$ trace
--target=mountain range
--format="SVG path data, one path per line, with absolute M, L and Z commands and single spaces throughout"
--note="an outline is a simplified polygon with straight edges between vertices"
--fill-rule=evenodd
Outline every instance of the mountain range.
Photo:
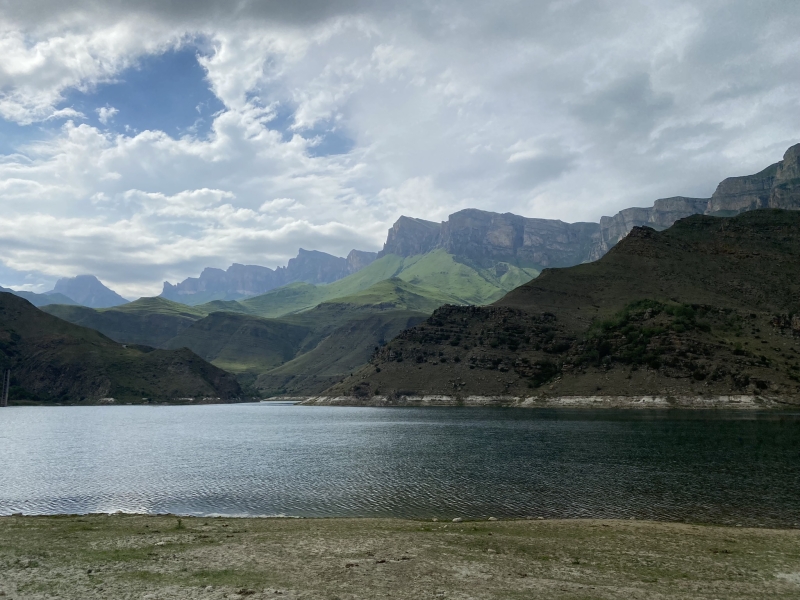
M 642 396 L 692 397 L 749 394 L 800 406 L 800 212 L 764 208 L 726 219 L 697 215 L 682 219 L 663 232 L 637 226 L 599 261 L 562 269 L 545 269 L 538 278 L 515 289 L 490 306 L 443 306 L 422 324 L 405 331 L 374 354 L 369 364 L 327 391 L 326 395 L 347 397 L 351 403 L 390 403 L 413 397 L 437 395 L 458 399 L 474 396 L 545 399 L 549 397 Z
M 53 290 L 43 293 L 37 293 L 25 291 L 21 291 L 0 287 L 0 291 L 12 294 L 27 300 L 37 307 L 52 305 L 77 305 L 94 308 L 103 308 L 121 305 L 130 302 L 103 284 L 94 275 L 81 275 L 70 278 L 62 278 L 58 280 Z
M 27 301 L 4 291 L 0 296 L 0 371 L 12 370 L 10 399 L 17 402 L 96 402 L 104 398 L 113 398 L 117 401 L 140 402 L 144 400 L 165 401 L 233 401 L 241 398 L 242 390 L 232 375 L 205 361 L 188 349 L 160 350 L 152 347 L 120 344 L 92 329 L 75 325 L 40 311 Z
M 721 182 L 710 198 L 674 197 L 656 200 L 652 207 L 624 209 L 612 217 L 602 217 L 599 223 L 568 223 L 558 220 L 528 218 L 508 213 L 501 214 L 474 209 L 459 210 L 442 223 L 401 216 L 389 231 L 383 249 L 377 253 L 353 251 L 345 259 L 321 252 L 302 250 L 287 266 L 274 270 L 259 266 L 233 265 L 227 270 L 205 269 L 198 278 L 190 278 L 175 285 L 165 282 L 162 296 L 189 304 L 199 304 L 217 299 L 238 299 L 262 294 L 290 283 L 327 284 L 356 273 L 373 262 L 389 255 L 405 258 L 425 255 L 439 249 L 467 266 L 493 270 L 499 277 L 511 266 L 526 270 L 533 275 L 544 268 L 571 266 L 597 260 L 635 227 L 645 225 L 658 230 L 666 229 L 678 220 L 696 214 L 731 216 L 747 211 L 763 208 L 800 209 L 800 144 L 788 148 L 782 160 L 754 175 L 728 178 Z
M 680 289 L 682 260 L 697 270 L 692 281 L 703 277 L 703 268 L 730 270 L 709 247 L 700 244 L 691 252 L 712 257 L 693 262 L 692 255 L 668 258 L 668 276 L 659 271 L 661 263 L 630 262 L 623 269 L 614 262 L 632 244 L 679 221 L 662 239 L 681 241 L 683 223 L 702 222 L 711 240 L 714 224 L 736 223 L 752 254 L 775 241 L 749 232 L 749 222 L 776 231 L 768 222 L 730 219 L 731 215 L 776 205 L 792 209 L 800 207 L 798 145 L 789 149 L 781 162 L 753 176 L 726 179 L 710 199 L 663 198 L 647 209 L 631 208 L 596 223 L 568 223 L 470 209 L 457 212 L 441 223 L 402 216 L 390 230 L 380 253 L 352 251 L 346 259 L 304 249 L 282 269 L 234 265 L 226 271 L 207 268 L 201 276 L 164 289 L 180 303 L 163 296 L 110 306 L 121 298 L 102 293 L 100 281 L 80 277 L 59 287 L 76 298 L 41 308 L 55 317 L 96 330 L 117 343 L 166 350 L 190 349 L 199 361 L 206 361 L 236 376 L 244 396 L 299 395 L 330 393 L 362 398 L 382 392 L 427 391 L 501 395 L 549 386 L 563 394 L 589 390 L 568 385 L 571 364 L 590 364 L 571 356 L 591 342 L 610 373 L 621 373 L 613 354 L 603 350 L 616 342 L 588 329 L 599 319 L 628 324 L 648 312 L 659 315 L 655 329 L 662 332 L 697 322 L 714 327 L 718 316 L 697 318 L 699 292 L 662 297 L 646 284 L 651 275 Z M 587 284 L 568 284 L 547 311 L 559 324 L 545 323 L 550 317 L 519 317 L 523 334 L 498 334 L 497 340 L 480 333 L 477 339 L 490 346 L 480 365 L 494 365 L 497 387 L 466 378 L 480 367 L 460 353 L 453 354 L 467 334 L 425 334 L 414 342 L 415 332 L 445 327 L 431 324 L 461 319 L 466 323 L 479 312 L 487 328 L 502 330 L 520 314 L 538 310 L 516 306 L 514 299 L 525 290 L 552 281 L 555 273 L 582 273 L 584 268 L 599 274 Z M 549 340 L 529 343 L 537 346 L 517 378 L 497 373 L 518 373 L 510 357 L 542 332 Z M 755 370 L 743 389 L 769 381 L 788 391 L 786 379 L 765 376 Z M 617 289 L 615 302 L 598 302 L 592 289 Z M 433 365 L 459 365 L 458 378 L 438 381 L 447 368 L 431 369 Z M 409 351 L 417 343 L 413 361 L 423 358 L 409 376 L 409 362 L 395 359 Z M 711 384 L 713 369 L 697 366 L 695 380 Z M 638 385 L 642 363 L 634 362 L 625 379 Z M 709 306 L 745 312 L 749 309 L 744 301 L 735 306 L 710 302 Z M 792 327 L 794 314 L 787 303 L 779 308 Z M 640 298 L 634 285 L 641 277 L 647 296 Z M 419 348 L 436 347 L 437 361 Z M 97 308 L 78 305 L 76 299 L 106 306 Z M 543 357 L 535 353 L 544 348 L 559 348 Z M 691 343 L 710 348 L 708 340 L 694 339 Z M 758 285 L 754 278 L 742 280 L 745 287 Z M 780 225 L 794 236 L 790 221 Z M 694 336 L 706 330 L 691 325 Z M 595 371 L 581 381 L 596 381 Z M 586 300 L 587 309 L 571 305 Z M 649 381 L 666 381 L 651 373 Z M 710 278 L 720 290 L 725 283 Z M 748 263 L 747 269 L 767 267 Z M 729 382 L 710 389 L 730 387 Z

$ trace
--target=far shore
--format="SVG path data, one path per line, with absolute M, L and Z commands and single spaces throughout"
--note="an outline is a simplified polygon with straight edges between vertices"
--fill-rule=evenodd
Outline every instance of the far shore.
M 744 410 L 792 411 L 800 409 L 800 397 L 779 397 L 760 395 L 718 395 L 677 396 L 665 395 L 614 396 L 570 396 L 566 397 L 534 396 L 527 397 L 513 396 L 483 396 L 475 395 L 455 396 L 428 394 L 423 395 L 408 395 L 377 396 L 279 396 L 263 398 L 248 398 L 237 401 L 224 401 L 218 398 L 179 398 L 168 400 L 102 398 L 98 400 L 85 400 L 73 402 L 10 401 L 9 406 L 193 406 L 215 404 L 267 403 L 291 403 L 306 406 L 393 407 L 470 407 L 588 409 L 619 409 Z
M 727 598 L 797 598 L 800 594 L 800 529 L 756 529 L 626 520 L 418 521 L 395 519 L 349 519 L 225 518 L 95 514 L 82 516 L 0 517 L 0 597 L 17 600 L 55 598 L 215 599 L 272 598 L 304 599 L 533 598 Z

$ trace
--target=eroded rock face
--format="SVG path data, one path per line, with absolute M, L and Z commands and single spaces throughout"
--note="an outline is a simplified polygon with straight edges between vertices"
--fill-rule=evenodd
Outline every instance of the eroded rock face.
M 392 254 L 403 257 L 424 254 L 436 248 L 440 239 L 441 229 L 441 224 L 430 221 L 403 216 L 401 216 L 388 231 L 387 240 L 382 251 L 377 254 L 379 258 L 388 254 Z
M 442 225 L 440 244 L 448 253 L 470 259 L 480 263 L 490 263 L 496 261 L 510 261 L 540 267 L 553 267 L 577 264 L 583 261 L 588 247 L 599 231 L 599 225 L 594 223 L 567 223 L 557 220 L 533 219 L 507 213 L 501 214 L 471 209 L 466 209 L 453 214 Z
M 589 261 L 597 260 L 635 227 L 647 226 L 657 230 L 662 230 L 668 228 L 676 221 L 691 215 L 703 213 L 708 205 L 709 199 L 681 197 L 674 197 L 656 200 L 653 207 L 647 208 L 629 208 L 619 212 L 613 217 L 602 217 L 600 221 L 598 238 L 593 244 L 586 258 Z
M 788 149 L 785 154 L 782 162 L 778 164 L 775 177 L 769 199 L 769 207 L 796 210 L 800 209 L 800 143 Z
M 372 263 L 377 259 L 378 253 L 376 252 L 371 252 L 356 250 L 351 250 L 346 259 L 347 263 L 347 268 L 348 274 L 357 272 Z
M 612 217 L 601 217 L 600 232 L 587 257 L 587 261 L 596 261 L 636 226 L 648 226 L 658 230 L 666 229 L 679 219 L 696 214 L 731 216 L 747 211 L 768 208 L 800 210 L 800 143 L 787 150 L 781 162 L 772 165 L 757 174 L 740 177 L 730 177 L 720 183 L 710 199 L 678 197 L 656 200 L 652 208 L 631 208 L 621 211 Z

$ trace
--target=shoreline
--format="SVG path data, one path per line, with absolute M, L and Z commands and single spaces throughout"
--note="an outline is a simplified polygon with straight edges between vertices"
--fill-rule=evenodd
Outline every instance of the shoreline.
M 594 409 L 721 410 L 749 411 L 758 410 L 778 411 L 800 409 L 800 397 L 779 397 L 760 395 L 674 396 L 669 395 L 601 396 L 518 396 L 448 395 L 432 394 L 412 395 L 402 395 L 362 397 L 356 396 L 279 396 L 264 398 L 249 398 L 234 402 L 204 400 L 191 402 L 183 398 L 171 401 L 127 402 L 106 398 L 95 401 L 63 402 L 57 403 L 26 401 L 9 403 L 8 407 L 127 406 L 147 406 L 151 407 L 229 405 L 263 403 L 287 403 L 306 406 L 377 407 L 481 407 L 514 408 Z
M 0 590 L 8 599 L 75 598 L 199 599 L 286 598 L 296 599 L 449 598 L 709 598 L 794 598 L 800 593 L 800 530 L 733 527 L 631 520 L 517 520 L 445 522 L 365 518 L 265 518 L 193 517 L 96 514 L 92 515 L 0 517 L 0 564 L 5 565 Z
M 535 396 L 453 396 L 432 394 L 428 395 L 374 396 L 370 397 L 344 396 L 282 397 L 273 400 L 294 401 L 307 406 L 362 406 L 385 407 L 448 407 L 452 406 L 475 407 L 531 408 L 598 408 L 659 409 L 691 409 L 774 410 L 800 408 L 800 399 L 744 395 L 696 396 L 643 395 L 637 396 L 577 396 L 557 397 Z

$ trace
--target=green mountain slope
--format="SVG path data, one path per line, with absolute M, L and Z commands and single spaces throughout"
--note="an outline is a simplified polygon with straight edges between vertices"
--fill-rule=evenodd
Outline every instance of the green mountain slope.
M 402 331 L 425 320 L 428 314 L 403 310 L 389 310 L 376 313 L 367 312 L 347 321 L 342 325 L 334 329 L 309 351 L 286 363 L 259 376 L 253 386 L 264 395 L 308 395 L 318 393 L 365 364 L 378 346 L 393 338 Z
M 539 396 L 642 395 L 681 396 L 755 394 L 800 403 L 800 212 L 758 209 L 732 218 L 688 217 L 661 233 L 648 228 L 637 228 L 599 261 L 569 268 L 545 270 L 540 277 L 512 291 L 490 307 L 442 307 L 423 324 L 399 335 L 377 354 L 372 363 L 327 392 L 334 395 L 355 394 L 368 399 L 375 390 L 430 394 Z
M 77 305 L 77 303 L 70 298 L 60 293 L 40 294 L 24 291 L 18 291 L 0 286 L 0 292 L 10 293 L 28 301 L 36 307 L 40 307 L 55 304 Z
M 354 274 L 327 285 L 292 284 L 263 295 L 238 301 L 252 313 L 265 317 L 273 318 L 306 310 L 324 302 L 354 295 L 390 278 L 396 278 L 425 290 L 425 294 L 435 298 L 446 298 L 448 303 L 467 304 L 483 304 L 494 301 L 510 290 L 538 275 L 538 271 L 531 268 L 522 268 L 509 263 L 502 263 L 490 270 L 458 261 L 441 248 L 426 254 L 404 258 L 393 255 L 386 255 Z
M 91 329 L 69 323 L 39 310 L 26 301 L 10 294 L 0 292 L 0 368 L 12 370 L 13 377 L 10 397 L 12 401 L 36 400 L 65 402 L 94 401 L 104 397 L 113 397 L 121 401 L 141 401 L 144 397 L 159 400 L 174 400 L 178 398 L 219 398 L 225 401 L 236 400 L 241 394 L 241 389 L 233 377 L 187 350 L 171 351 L 124 346 Z
M 282 364 L 294 357 L 303 341 L 311 331 L 306 327 L 274 320 L 233 313 L 216 312 L 198 321 L 175 337 L 164 344 L 166 348 L 189 348 L 202 357 L 219 367 L 236 374 L 258 374 Z
M 375 307 L 383 310 L 398 309 L 430 313 L 443 304 L 460 304 L 460 299 L 436 289 L 430 289 L 414 285 L 396 277 L 379 282 L 364 290 L 351 295 L 337 297 L 322 304 L 337 304 L 355 307 Z
M 206 316 L 208 312 L 202 307 L 191 307 L 159 297 L 140 299 L 124 305 L 105 309 L 94 309 L 78 306 L 53 305 L 42 307 L 43 311 L 74 324 L 92 328 L 118 342 L 130 344 L 141 344 L 156 347 L 160 347 L 196 321 Z
M 321 304 L 310 310 L 276 319 L 267 319 L 250 315 L 216 312 L 194 323 L 163 345 L 168 348 L 187 347 L 208 361 L 237 375 L 243 384 L 251 385 L 259 378 L 255 388 L 261 393 L 274 394 L 285 387 L 286 379 L 297 379 L 291 389 L 299 390 L 301 380 L 319 390 L 321 384 L 313 376 L 319 374 L 324 387 L 365 362 L 376 345 L 385 343 L 410 323 L 417 323 L 436 308 L 449 300 L 446 296 L 433 294 L 398 279 L 388 279 L 357 294 Z M 273 378 L 260 378 L 285 363 L 289 365 Z M 331 349 L 347 346 L 346 353 Z

